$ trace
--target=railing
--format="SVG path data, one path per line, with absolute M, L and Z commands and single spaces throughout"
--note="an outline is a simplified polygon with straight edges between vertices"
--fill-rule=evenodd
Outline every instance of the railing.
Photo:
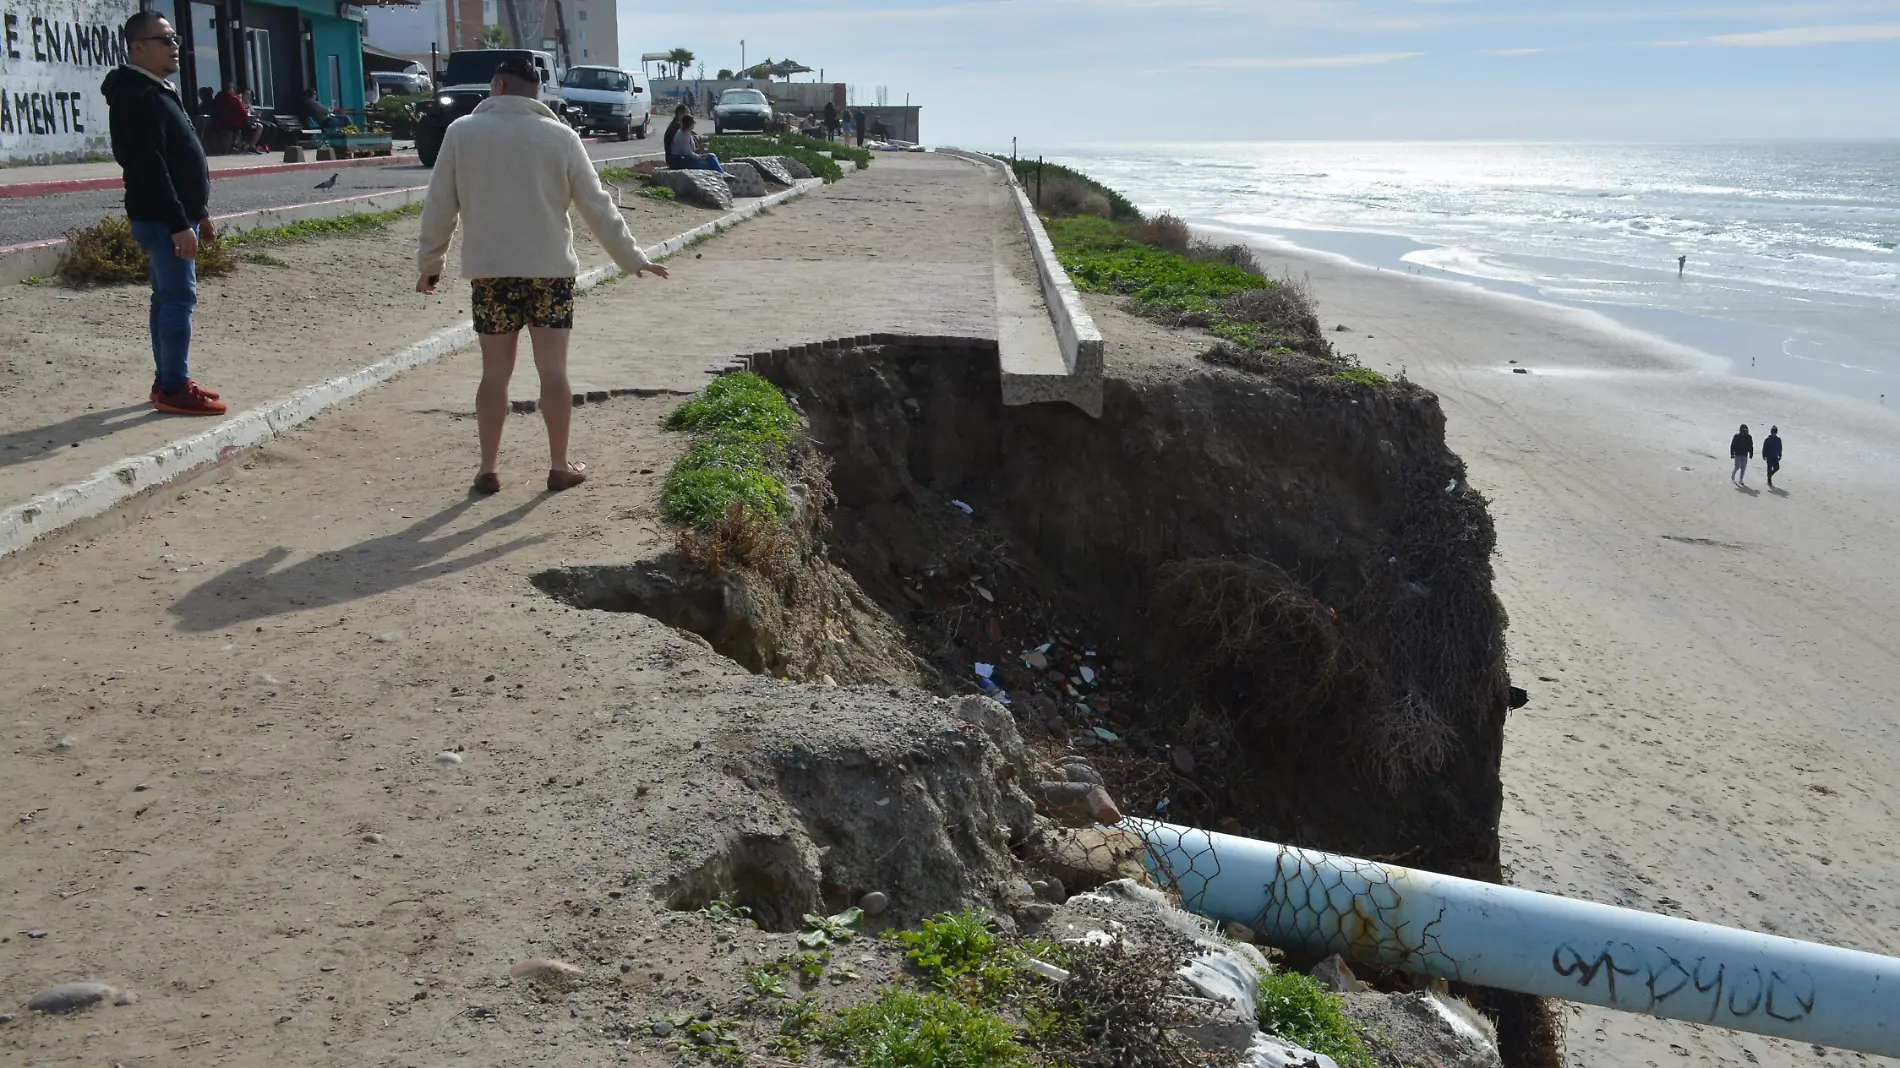
M 1385 964 L 1411 973 L 1775 1036 L 1878 1055 L 1900 1056 L 1900 959 L 1534 892 L 1131 817 L 1121 825 L 1147 841 L 1149 868 L 1159 882 L 1180 894 L 1186 907 L 1215 919 L 1249 925 L 1275 944 Z

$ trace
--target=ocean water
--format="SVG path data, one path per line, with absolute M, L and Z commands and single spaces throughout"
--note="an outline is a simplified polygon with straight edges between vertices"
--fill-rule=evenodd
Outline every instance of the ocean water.
M 1671 144 L 1537 143 L 1219 143 L 1086 146 L 1051 151 L 1047 158 L 1082 170 L 1125 193 L 1145 210 L 1168 210 L 1197 226 L 1344 255 L 1369 265 L 1448 277 L 1595 310 L 1723 359 L 1733 372 L 1813 385 L 1872 401 L 1888 391 L 1900 396 L 1900 141 Z

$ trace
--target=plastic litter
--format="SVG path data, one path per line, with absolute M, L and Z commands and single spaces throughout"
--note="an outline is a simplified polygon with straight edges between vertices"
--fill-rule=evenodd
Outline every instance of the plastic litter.
M 1092 684 L 1096 678 L 1096 674 L 1094 670 L 1087 666 L 1083 666 L 1079 669 L 1082 679 L 1087 683 Z
M 1093 728 L 1094 735 L 1104 741 L 1111 742 L 1116 742 L 1120 741 L 1119 735 L 1105 728 L 1097 726 Z
M 967 515 L 973 515 L 974 511 L 973 507 L 966 503 L 960 500 L 953 499 L 951 503 Z
M 994 670 L 994 665 L 989 663 L 977 662 L 974 667 L 975 673 L 979 678 L 987 680 L 992 678 Z

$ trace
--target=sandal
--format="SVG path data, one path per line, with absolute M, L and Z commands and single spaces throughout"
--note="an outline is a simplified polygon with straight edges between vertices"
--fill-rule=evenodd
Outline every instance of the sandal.
M 477 475 L 472 484 L 471 488 L 473 492 L 484 494 L 493 494 L 500 491 L 501 485 L 498 474 L 494 472 L 484 472 Z
M 569 462 L 566 470 L 550 470 L 547 480 L 547 488 L 549 492 L 559 492 L 578 486 L 586 480 L 588 468 L 585 463 Z

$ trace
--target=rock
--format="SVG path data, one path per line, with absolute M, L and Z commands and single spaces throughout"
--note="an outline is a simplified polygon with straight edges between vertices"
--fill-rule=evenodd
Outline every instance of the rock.
M 1033 927 L 1047 923 L 1054 913 L 1055 906 L 1045 901 L 1032 900 L 1018 903 L 1012 907 L 1012 912 L 1021 925 Z
M 1463 1001 L 1433 992 L 1386 994 L 1368 991 L 1346 995 L 1346 1011 L 1364 1037 L 1376 1060 L 1443 1065 L 1447 1068 L 1502 1068 L 1493 1026 Z
M 561 961 L 544 958 L 528 958 L 512 966 L 509 973 L 512 978 L 552 985 L 565 984 L 579 980 L 584 974 L 581 968 Z
M 1105 781 L 1098 771 L 1085 761 L 1078 758 L 1071 758 L 1063 762 L 1062 769 L 1065 776 L 1070 782 L 1083 782 L 1105 787 Z
M 56 985 L 34 995 L 25 1005 L 29 1010 L 55 1014 L 73 1012 L 104 1001 L 116 999 L 119 995 L 119 990 L 106 984 L 95 982 L 74 982 Z
M 781 164 L 777 157 L 743 157 L 730 162 L 745 163 L 755 167 L 766 182 L 782 186 L 790 186 L 795 180 L 793 174 Z
M 1528 369 L 1519 367 L 1520 368 L 1513 368 L 1511 373 L 1518 374 L 1529 374 L 1530 372 Z
M 135 992 L 128 990 L 119 990 L 113 999 L 114 1006 L 128 1006 L 134 1004 L 138 1001 L 138 997 Z
M 755 159 L 762 159 L 778 164 L 791 178 L 800 180 L 813 178 L 814 174 L 802 161 L 790 156 L 772 156 L 770 157 L 755 157 Z
M 868 918 L 879 916 L 888 910 L 889 904 L 889 896 L 882 891 L 873 891 L 865 894 L 859 899 L 858 906 Z
M 48 931 L 41 929 L 33 929 L 25 932 L 26 936 L 30 939 L 42 939 L 47 937 Z
M 658 169 L 652 175 L 656 183 L 672 190 L 680 199 L 703 206 L 724 210 L 731 210 L 733 198 L 731 189 L 724 178 L 716 172 L 705 170 Z
M 1079 829 L 1059 828 L 1041 837 L 1031 845 L 1038 866 L 1057 878 L 1071 891 L 1092 889 L 1113 880 L 1127 879 L 1148 885 L 1149 878 L 1142 861 L 1147 848 L 1141 838 L 1130 832 L 1110 827 L 1093 827 Z
M 61 737 L 57 743 L 57 747 L 61 749 L 70 749 L 77 745 L 77 738 L 73 734 Z
M 442 765 L 458 765 L 463 763 L 463 759 L 460 754 L 450 751 L 446 751 L 437 754 L 434 759 L 435 762 Z
M 379 833 L 370 833 L 362 835 L 361 839 L 362 843 L 377 845 L 384 844 L 385 840 L 384 836 Z
M 1240 1068 L 1339 1068 L 1337 1062 L 1329 1056 L 1313 1052 L 1278 1037 L 1257 1033 L 1239 1061 Z
M 1229 938 L 1239 943 L 1251 944 L 1256 941 L 1256 934 L 1252 928 L 1242 924 L 1230 922 L 1224 926 L 1223 933 Z
M 1038 812 L 1071 826 L 1086 826 L 1093 822 L 1089 802 L 1090 792 L 1098 787 L 1085 782 L 1043 781 L 1034 784 L 1028 791 L 1037 804 Z
M 1183 774 L 1192 774 L 1197 766 L 1192 750 L 1185 746 L 1175 746 L 1170 749 L 1170 761 L 1176 769 Z
M 972 695 L 957 699 L 952 714 L 961 721 L 973 724 L 983 730 L 1011 767 L 1020 770 L 1027 767 L 1027 758 L 1012 712 L 996 701 L 987 697 Z
M 1056 904 L 1061 904 L 1067 900 L 1068 896 L 1067 891 L 1061 880 L 1053 876 L 1048 876 L 1031 885 L 1042 887 L 1036 892 L 1044 899 Z
M 405 636 L 405 632 L 398 630 L 375 635 L 373 640 L 378 643 L 395 643 L 401 641 Z
M 1104 824 L 1119 824 L 1122 820 L 1122 814 L 1104 787 L 1096 785 L 1090 787 L 1085 799 L 1091 816 L 1096 822 Z
M 749 163 L 734 161 L 726 164 L 727 172 L 726 181 L 734 197 L 763 197 L 768 193 L 762 173 Z
M 667 1021 L 658 1021 L 651 1025 L 650 1030 L 653 1035 L 658 1038 L 666 1038 L 673 1034 L 675 1030 L 675 1026 L 671 1023 Z
M 1356 979 L 1350 968 L 1340 955 L 1335 953 L 1313 968 L 1309 974 L 1327 990 L 1339 994 L 1363 992 L 1371 988 L 1365 982 Z

